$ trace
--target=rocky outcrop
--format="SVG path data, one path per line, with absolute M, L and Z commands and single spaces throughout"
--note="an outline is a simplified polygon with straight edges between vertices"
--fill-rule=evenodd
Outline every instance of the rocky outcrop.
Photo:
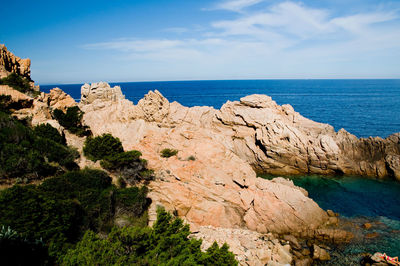
M 116 101 L 122 99 L 124 99 L 124 95 L 123 95 L 120 87 L 116 86 L 111 88 L 109 84 L 105 82 L 99 82 L 97 83 L 87 84 L 87 83 L 82 86 L 81 91 L 81 103 L 87 104 L 91 103 L 97 99 L 104 100 L 109 100 Z
M 394 134 L 386 139 L 378 138 L 359 139 L 342 129 L 336 133 L 332 126 L 312 121 L 295 112 L 290 105 L 278 106 L 270 97 L 263 95 L 252 95 L 243 98 L 238 102 L 227 102 L 216 114 L 216 118 L 228 129 L 223 132 L 227 141 L 227 147 L 249 163 L 258 171 L 274 174 L 322 174 L 326 175 L 341 174 L 381 177 L 390 176 L 398 176 L 398 166 L 400 150 L 399 134 Z
M 0 95 L 10 96 L 10 106 L 7 106 L 11 109 L 31 108 L 33 102 L 33 98 L 16 90 L 15 90 L 7 85 L 0 85 Z
M 67 94 L 58 88 L 54 88 L 47 94 L 42 92 L 41 94 L 33 99 L 32 104 L 29 108 L 24 108 L 14 111 L 12 115 L 20 119 L 29 119 L 33 126 L 44 123 L 50 123 L 54 127 L 61 130 L 61 127 L 57 121 L 53 119 L 51 113 L 54 109 L 58 109 L 65 110 L 69 107 L 76 106 L 77 104 L 72 97 Z
M 18 75 L 26 78 L 31 81 L 30 75 L 30 71 L 31 61 L 30 59 L 22 59 L 16 56 L 12 53 L 8 51 L 4 44 L 0 44 L 0 78 L 7 77 L 10 73 L 14 73 Z
M 234 253 L 236 258 L 239 262 L 240 265 L 248 265 L 259 266 L 268 265 L 290 265 L 293 261 L 290 244 L 283 244 L 271 234 L 261 234 L 253 231 L 242 229 L 216 228 L 211 226 L 204 226 L 199 228 L 197 232 L 194 233 L 190 236 L 202 240 L 202 249 L 205 250 L 211 246 L 216 241 L 220 246 L 226 243 L 229 245 L 229 250 Z
M 30 87 L 35 91 L 39 91 L 39 86 L 35 86 L 31 78 L 31 72 L 30 68 L 31 64 L 31 60 L 29 58 L 25 59 L 21 59 L 20 57 L 16 56 L 8 50 L 4 44 L 0 44 L 0 79 L 9 76 L 12 72 L 26 79 L 30 82 Z

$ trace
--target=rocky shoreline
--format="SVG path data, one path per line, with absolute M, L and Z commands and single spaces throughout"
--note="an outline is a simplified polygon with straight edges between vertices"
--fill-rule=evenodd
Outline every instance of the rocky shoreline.
M 135 105 L 124 97 L 120 87 L 111 88 L 106 82 L 82 85 L 81 102 L 77 104 L 70 96 L 57 88 L 33 98 L 20 93 L 7 86 L 0 86 L 0 94 L 10 95 L 15 105 L 13 116 L 22 119 L 29 119 L 32 125 L 48 123 L 65 134 L 68 145 L 75 147 L 81 154 L 85 137 L 79 137 L 66 131 L 51 115 L 53 110 L 77 106 L 84 112 L 83 121 L 95 136 L 110 133 L 121 140 L 125 150 L 140 150 L 148 163 L 148 167 L 155 171 L 155 180 L 149 183 L 151 203 L 149 211 L 150 224 L 156 219 L 156 206 L 161 206 L 185 220 L 190 226 L 194 237 L 203 239 L 204 249 L 213 242 L 228 242 L 241 265 L 310 265 L 315 261 L 329 260 L 329 246 L 349 242 L 354 235 L 336 227 L 339 221 L 337 215 L 331 211 L 325 212 L 309 197 L 306 191 L 284 178 L 265 180 L 256 176 L 256 171 L 278 175 L 298 174 L 357 175 L 383 178 L 389 176 L 400 180 L 400 133 L 394 134 L 385 139 L 379 138 L 358 139 L 343 129 L 336 133 L 330 125 L 318 123 L 303 117 L 289 105 L 279 106 L 267 95 L 251 95 L 234 102 L 228 102 L 219 110 L 209 107 L 185 107 L 176 102 L 171 103 L 157 91 L 151 91 Z M 100 168 L 100 164 L 94 164 L 82 155 L 78 162 L 80 167 Z M 160 152 L 165 148 L 177 150 L 178 154 L 169 158 L 160 157 Z M 27 69 L 9 68 L 13 71 L 31 73 L 27 63 Z

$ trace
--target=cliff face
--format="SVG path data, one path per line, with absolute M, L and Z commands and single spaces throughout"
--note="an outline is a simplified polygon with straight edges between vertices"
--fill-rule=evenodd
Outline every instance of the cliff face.
M 12 53 L 8 51 L 4 44 L 0 44 L 0 78 L 6 77 L 7 76 L 12 73 L 14 73 L 18 75 L 26 78 L 31 81 L 30 72 L 31 60 L 29 59 L 22 59 L 16 56 Z
M 308 198 L 306 192 L 295 186 L 291 182 L 280 179 L 269 181 L 257 177 L 253 169 L 274 174 L 300 174 L 305 173 L 328 174 L 357 174 L 367 176 L 399 176 L 398 163 L 400 146 L 398 134 L 384 140 L 380 138 L 359 139 L 343 130 L 337 132 L 329 125 L 315 122 L 303 117 L 289 105 L 279 106 L 270 97 L 263 95 L 253 95 L 242 98 L 240 102 L 227 102 L 219 111 L 209 107 L 199 107 L 187 108 L 176 102 L 171 103 L 158 92 L 150 92 L 135 106 L 131 102 L 116 96 L 103 99 L 98 98 L 89 104 L 80 103 L 80 108 L 85 112 L 84 121 L 96 135 L 107 132 L 119 137 L 127 150 L 134 149 L 140 150 L 149 162 L 149 167 L 156 170 L 157 180 L 150 184 L 153 210 L 158 203 L 184 218 L 195 227 L 207 225 L 229 228 L 245 227 L 258 232 L 299 233 L 307 228 L 312 230 L 327 222 L 328 217 L 313 201 Z M 160 151 L 165 148 L 171 148 L 179 150 L 178 156 L 167 159 L 160 157 Z M 196 160 L 189 160 L 192 155 Z

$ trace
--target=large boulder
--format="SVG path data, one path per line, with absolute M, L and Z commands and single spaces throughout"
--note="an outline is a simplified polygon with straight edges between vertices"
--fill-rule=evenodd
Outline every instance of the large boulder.
M 92 103 L 93 102 L 98 99 L 101 100 L 107 100 L 116 101 L 122 99 L 124 99 L 124 95 L 123 95 L 120 87 L 118 86 L 110 87 L 109 83 L 103 82 L 99 82 L 97 83 L 88 84 L 86 82 L 81 88 L 81 103 L 88 104 Z

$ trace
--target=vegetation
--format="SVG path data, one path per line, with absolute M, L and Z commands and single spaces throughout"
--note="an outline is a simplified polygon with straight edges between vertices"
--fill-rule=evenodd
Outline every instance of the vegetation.
M 38 92 L 34 91 L 31 86 L 29 80 L 14 73 L 11 73 L 11 74 L 4 78 L 0 79 L 0 85 L 7 85 L 23 93 L 27 93 L 38 94 Z
M 36 179 L 56 174 L 58 172 L 78 167 L 73 161 L 79 156 L 77 151 L 54 141 L 54 137 L 46 134 L 42 134 L 42 130 L 33 130 L 19 121 L 13 118 L 8 114 L 0 111 L 0 182 L 10 178 L 18 178 L 27 180 Z M 46 127 L 48 131 L 52 131 L 48 125 Z M 46 138 L 49 137 L 53 139 Z
M 58 177 L 48 179 L 38 186 L 15 186 L 0 192 L 0 224 L 11 227 L 24 237 L 34 239 L 42 239 L 48 248 L 49 256 L 54 258 L 59 257 L 81 237 L 86 230 L 91 230 L 95 232 L 108 232 L 112 226 L 114 218 L 122 214 L 129 217 L 139 217 L 144 214 L 149 203 L 147 197 L 147 188 L 129 188 L 120 190 L 111 184 L 111 179 L 104 171 L 86 169 L 78 171 L 69 172 Z
M 84 155 L 88 158 L 93 161 L 101 160 L 107 157 L 111 157 L 123 152 L 123 147 L 121 141 L 117 138 L 114 137 L 110 134 L 103 134 L 102 136 L 98 136 L 94 138 L 90 137 L 86 139 L 85 144 L 83 149 Z
M 0 254 L 1 260 L 3 265 L 44 265 L 49 264 L 48 258 L 47 249 L 45 245 L 41 239 L 34 239 L 34 240 L 25 238 L 9 227 L 2 226 L 0 229 Z
M 34 132 L 38 137 L 49 139 L 57 143 L 64 145 L 66 145 L 66 141 L 65 136 L 64 134 L 60 134 L 58 130 L 50 125 L 50 124 L 45 123 L 47 124 L 41 124 L 34 127 Z
M 78 106 L 68 107 L 65 113 L 60 109 L 55 109 L 53 112 L 53 116 L 60 124 L 62 126 L 72 133 L 77 135 L 80 136 L 90 136 L 91 132 L 88 127 L 83 125 L 82 122 L 82 118 L 84 113 L 80 110 Z
M 229 247 L 225 244 L 220 248 L 215 242 L 205 253 L 200 250 L 201 240 L 189 239 L 188 237 L 190 233 L 188 225 L 184 225 L 182 220 L 178 218 L 174 218 L 162 209 L 158 209 L 158 213 L 157 220 L 152 228 L 146 227 L 134 227 L 114 228 L 108 236 L 104 239 L 100 237 L 92 231 L 87 231 L 82 240 L 78 243 L 74 249 L 70 249 L 62 260 L 62 265 L 172 265 L 237 265 L 233 253 L 229 252 Z
M 194 161 L 197 159 L 192 155 L 188 157 L 187 160 Z
M 110 134 L 105 134 L 93 138 L 91 137 L 86 139 L 83 150 L 86 157 L 94 161 L 101 160 L 100 164 L 103 168 L 120 175 L 119 182 L 122 187 L 127 183 L 133 185 L 142 180 L 147 181 L 153 179 L 153 171 L 147 169 L 147 161 L 140 158 L 141 152 L 134 150 L 125 152 L 122 145 L 121 141 Z
M 12 104 L 11 97 L 10 95 L 2 95 L 4 94 L 0 95 L 0 112 L 10 113 L 8 109 L 9 109 L 10 105 Z
M 161 153 L 161 157 L 167 158 L 177 155 L 178 151 L 178 150 L 166 148 L 162 150 Z

